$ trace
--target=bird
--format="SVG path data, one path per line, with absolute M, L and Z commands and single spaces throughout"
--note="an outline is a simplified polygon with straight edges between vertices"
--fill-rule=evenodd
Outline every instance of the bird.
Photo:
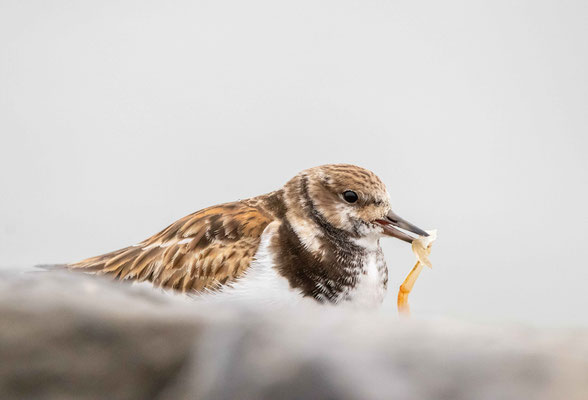
M 208 207 L 181 218 L 160 232 L 137 244 L 67 265 L 68 269 L 98 275 L 106 275 L 118 280 L 147 281 L 160 288 L 210 298 L 254 300 L 272 304 L 306 302 L 336 305 L 344 304 L 375 308 L 383 302 L 387 290 L 388 270 L 380 243 L 382 237 L 389 236 L 410 243 L 417 237 L 429 236 L 426 232 L 392 212 L 390 196 L 383 182 L 370 170 L 350 164 L 328 164 L 307 169 L 297 174 L 280 189 L 255 197 Z

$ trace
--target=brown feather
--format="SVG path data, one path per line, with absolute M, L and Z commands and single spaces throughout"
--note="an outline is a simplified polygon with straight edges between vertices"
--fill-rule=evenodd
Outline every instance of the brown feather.
M 213 290 L 224 284 L 239 278 L 250 264 L 259 245 L 262 232 L 274 218 L 271 211 L 265 208 L 263 198 L 280 195 L 275 192 L 265 196 L 261 196 L 254 202 L 242 201 L 212 207 L 199 211 L 180 219 L 157 234 L 135 246 L 129 247 L 100 256 L 87 259 L 70 265 L 71 269 L 113 276 L 118 279 L 134 279 L 139 281 L 150 280 L 157 286 L 187 292 L 208 289 Z

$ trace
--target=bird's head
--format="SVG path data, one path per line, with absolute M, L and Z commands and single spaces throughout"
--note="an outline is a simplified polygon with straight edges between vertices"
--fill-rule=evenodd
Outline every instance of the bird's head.
M 413 238 L 410 234 L 429 236 L 426 232 L 401 218 L 392 211 L 390 203 L 390 197 L 383 182 L 372 172 L 363 168 L 346 164 L 328 164 L 303 171 L 287 184 L 286 188 L 298 194 L 297 202 L 305 212 L 319 224 L 325 222 L 329 225 L 357 237 L 370 236 L 392 236 L 411 243 Z

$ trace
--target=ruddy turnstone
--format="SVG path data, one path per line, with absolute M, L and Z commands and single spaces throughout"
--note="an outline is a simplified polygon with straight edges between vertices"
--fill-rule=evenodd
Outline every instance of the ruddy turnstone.
M 284 300 L 311 299 L 321 303 L 350 303 L 362 306 L 377 306 L 384 300 L 387 284 L 387 267 L 379 241 L 382 236 L 392 236 L 410 243 L 414 239 L 407 232 L 428 237 L 426 232 L 399 217 L 390 209 L 390 197 L 383 182 L 371 171 L 353 165 L 337 164 L 319 166 L 301 172 L 276 191 L 252 198 L 206 208 L 178 220 L 159 233 L 136 245 L 68 265 L 70 269 L 110 276 L 123 280 L 149 281 L 159 287 L 212 296 L 251 298 L 273 302 Z

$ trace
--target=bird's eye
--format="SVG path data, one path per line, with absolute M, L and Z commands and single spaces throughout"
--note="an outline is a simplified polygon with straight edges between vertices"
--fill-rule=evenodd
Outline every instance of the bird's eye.
M 349 203 L 353 203 L 357 201 L 358 200 L 358 196 L 354 191 L 348 190 L 344 192 L 343 193 L 343 199 Z

